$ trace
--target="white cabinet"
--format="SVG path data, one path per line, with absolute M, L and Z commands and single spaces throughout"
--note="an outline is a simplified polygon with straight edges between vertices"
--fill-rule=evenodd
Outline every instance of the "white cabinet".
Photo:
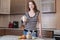
M 0 14 L 10 14 L 10 0 L 0 0 Z
M 48 12 L 53 13 L 51 12 L 55 13 L 56 11 L 56 0 L 41 0 L 42 12 Z

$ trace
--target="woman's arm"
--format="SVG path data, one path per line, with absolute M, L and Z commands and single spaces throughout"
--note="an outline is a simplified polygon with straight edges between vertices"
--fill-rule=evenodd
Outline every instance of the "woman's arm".
M 37 21 L 38 25 L 39 30 L 38 28 L 39 36 L 40 37 L 42 37 L 42 28 L 41 19 L 41 15 L 39 11 L 38 22 Z

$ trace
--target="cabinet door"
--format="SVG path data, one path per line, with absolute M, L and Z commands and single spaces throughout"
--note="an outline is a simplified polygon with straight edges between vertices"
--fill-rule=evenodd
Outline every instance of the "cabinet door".
M 23 34 L 23 31 L 21 30 L 10 29 L 6 29 L 5 31 L 5 35 L 18 35 L 19 36 Z
M 31 1 L 29 0 L 11 0 L 10 4 L 11 4 L 10 8 L 11 6 L 10 10 L 11 14 L 24 14 L 25 13 L 27 9 L 27 5 L 28 1 Z
M 21 14 L 25 13 L 25 0 L 11 0 L 10 4 L 11 2 L 11 6 L 10 10 L 11 14 Z
M 4 35 L 5 32 L 4 29 L 0 29 L 0 36 Z
M 0 14 L 9 14 L 10 12 L 10 0 L 0 0 Z
M 53 38 L 53 31 L 49 31 L 45 30 L 42 32 L 43 38 Z

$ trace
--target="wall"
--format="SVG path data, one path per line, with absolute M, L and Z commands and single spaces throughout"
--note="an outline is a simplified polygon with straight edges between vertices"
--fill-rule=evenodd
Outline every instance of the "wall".
M 56 10 L 57 20 L 56 24 L 57 22 L 57 26 L 56 29 L 60 29 L 60 0 L 56 0 Z
M 12 21 L 10 22 L 17 21 L 19 22 L 19 28 L 20 26 L 20 22 L 21 24 L 20 20 L 22 19 L 20 19 L 22 15 L 0 15 L 0 27 L 8 27 L 9 22 Z
M 10 16 L 8 15 L 0 15 L 0 27 L 8 27 L 8 26 L 10 20 Z
M 42 14 L 42 28 L 56 28 L 56 14 L 52 13 L 54 14 Z

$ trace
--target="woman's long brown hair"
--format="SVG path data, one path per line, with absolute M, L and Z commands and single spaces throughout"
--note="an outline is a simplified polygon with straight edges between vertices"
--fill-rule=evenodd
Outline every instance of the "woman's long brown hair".
M 34 12 L 40 11 L 37 9 L 37 7 L 34 1 L 29 1 L 27 4 L 27 11 L 30 11 L 29 4 L 29 2 L 32 2 L 34 6 Z

